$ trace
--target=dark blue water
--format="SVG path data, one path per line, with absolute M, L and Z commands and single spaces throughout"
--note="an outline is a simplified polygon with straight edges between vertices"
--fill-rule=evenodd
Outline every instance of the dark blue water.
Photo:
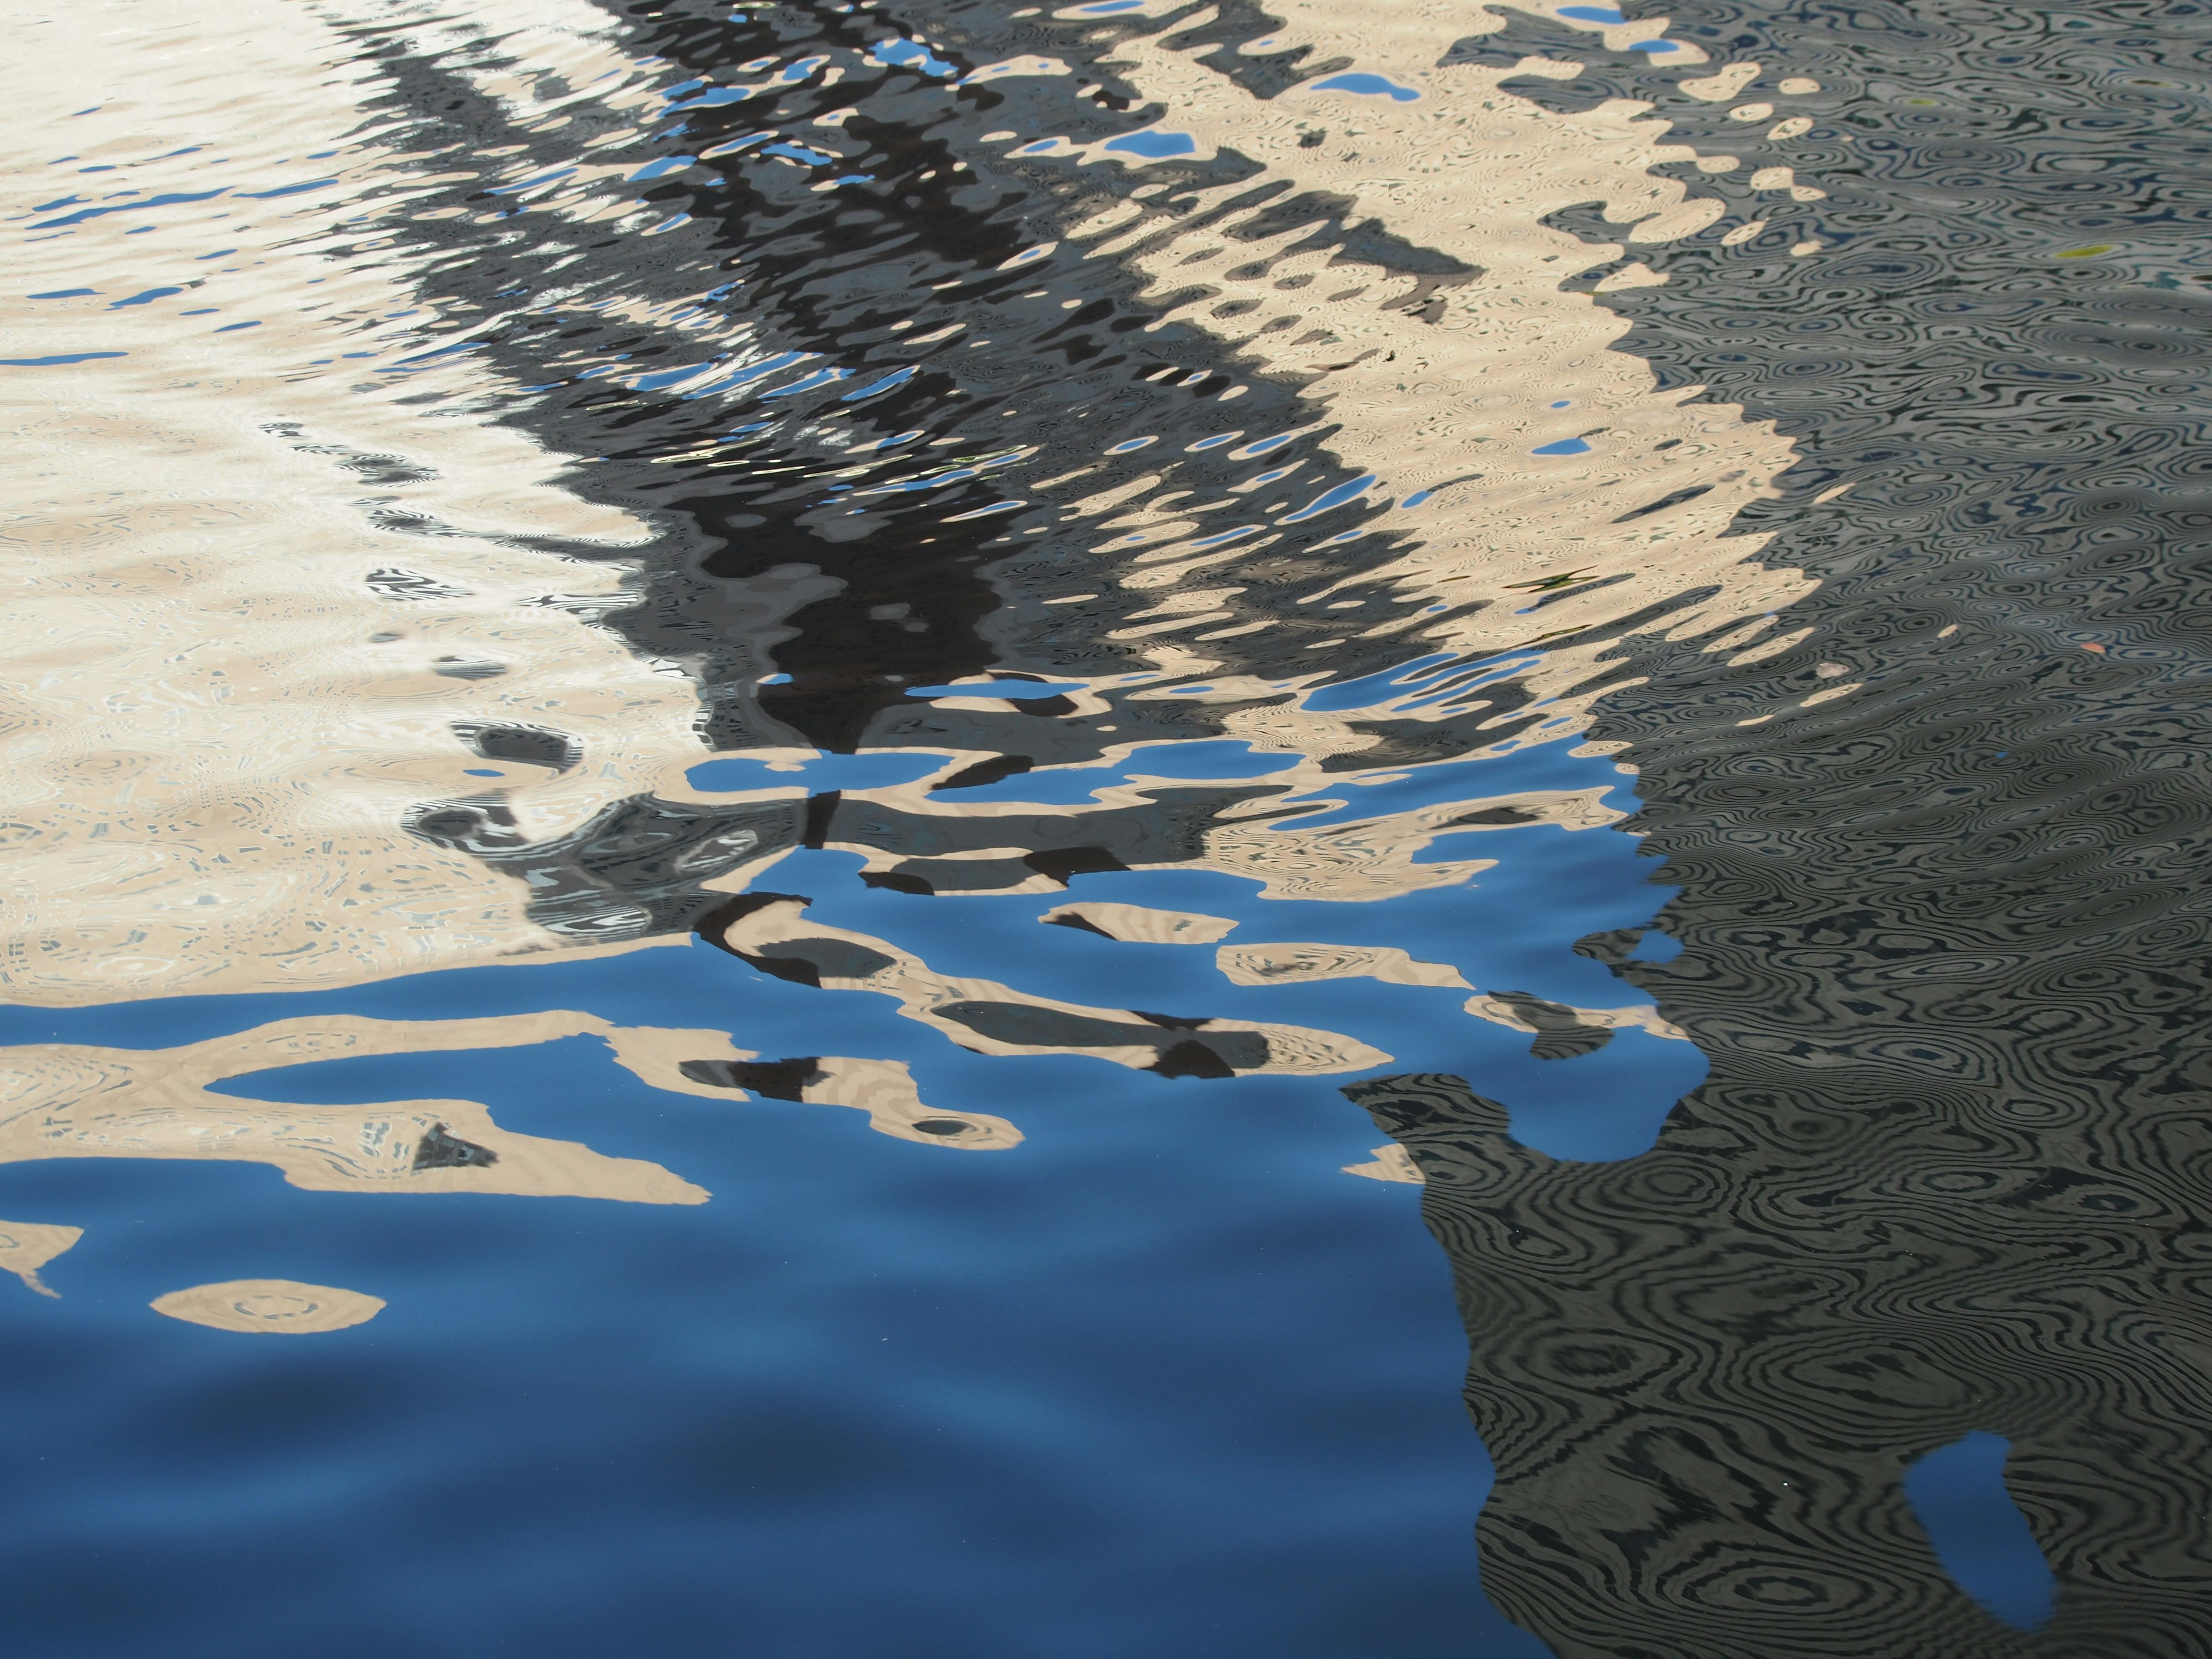
M 271 1170 L 105 1161 L 17 1167 L 4 1178 L 9 1214 L 70 1216 L 87 1239 L 46 1274 L 62 1301 L 10 1298 L 8 1622 L 21 1650 L 49 1654 L 793 1652 L 945 1654 L 1212 1652 L 1537 1651 L 1483 1603 L 1470 1540 L 1489 1466 L 1455 1397 L 1463 1348 L 1444 1267 L 1416 1221 L 1416 1189 L 1341 1176 L 1377 1137 L 1327 1087 L 1188 1083 L 1134 1091 L 1095 1062 L 932 1057 L 933 1100 L 1036 1109 L 1019 1160 L 917 1149 L 830 1107 L 670 1097 L 615 1066 L 594 1038 L 518 1049 L 327 1062 L 252 1075 L 234 1091 L 311 1103 L 471 1095 L 507 1127 L 665 1164 L 714 1193 L 704 1208 L 659 1208 L 578 1199 L 350 1197 L 292 1190 Z M 343 999 L 357 1012 L 473 1014 L 551 1005 L 769 1032 L 803 1047 L 854 1036 L 807 1029 L 806 994 L 699 946 L 574 967 L 500 969 L 395 982 Z M 179 1285 L 269 1275 L 349 1285 L 390 1303 L 372 1324 L 293 1346 L 184 1327 L 148 1332 L 147 1300 Z M 135 1036 L 165 1041 L 276 1013 L 224 1001 L 149 1008 Z M 120 1023 L 113 1014 L 70 1018 L 71 1037 Z
M 1984 1607 L 2008 1626 L 2033 1630 L 2051 1618 L 2055 1586 L 2027 1522 L 2005 1488 L 2002 1473 L 2008 1445 L 1999 1437 L 1978 1431 L 1929 1454 L 1907 1472 L 1906 1489 L 1917 1517 L 1925 1528 L 1947 1572 Z

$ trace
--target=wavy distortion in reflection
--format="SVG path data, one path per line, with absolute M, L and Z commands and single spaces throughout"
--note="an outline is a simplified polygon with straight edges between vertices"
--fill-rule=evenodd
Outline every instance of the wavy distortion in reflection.
M 2202 1554 L 2139 1516 L 2202 1512 L 2202 1381 L 2117 1314 L 2190 1293 L 2189 1206 L 2128 1139 L 2196 1144 L 2133 1066 L 2124 1124 L 2038 1033 L 2090 1004 L 2123 1050 L 2179 1005 L 2145 916 L 1975 957 L 2043 984 L 2057 955 L 2134 926 L 2143 963 L 2001 1003 L 2021 1043 L 1999 1052 L 1940 952 L 1973 878 L 1896 803 L 1978 788 L 1924 758 L 1996 738 L 2049 749 L 2040 686 L 2107 723 L 2185 658 L 2138 582 L 2056 671 L 2030 599 L 2135 574 L 2194 519 L 2155 443 L 2130 433 L 2087 495 L 2081 386 L 2179 398 L 2163 320 L 2202 307 L 2092 211 L 2028 279 L 1960 294 L 1981 198 L 2013 176 L 2075 178 L 2081 135 L 1959 154 L 1943 112 L 2026 94 L 1984 15 L 1634 20 L 1577 5 L 1448 15 L 1413 3 L 781 9 L 671 4 L 624 16 L 572 6 L 250 8 L 163 32 L 121 3 L 41 24 L 33 149 L 9 155 L 19 299 L 0 303 L 0 382 L 27 459 L 9 484 L 18 620 L 0 962 L 14 1033 L 0 1161 L 111 1157 L 263 1162 L 314 1190 L 705 1201 L 678 1170 L 505 1127 L 468 1099 L 356 1101 L 388 1062 L 565 1044 L 693 1102 L 838 1105 L 918 1148 L 1036 1153 L 1062 1089 L 1348 1094 L 1392 1138 L 1348 1174 L 1421 1185 L 1474 1344 L 1468 1399 L 1501 1474 L 1482 1531 L 1490 1594 L 1558 1655 L 2015 1652 L 1908 1523 L 1903 1470 L 1940 1443 L 2000 1431 L 2021 1449 L 2013 1488 L 2061 1587 L 2051 1639 L 2183 1655 Z M 2098 307 L 1966 367 L 1954 314 L 1996 337 L 2063 258 L 2133 261 Z M 1975 831 L 1991 858 L 2064 841 L 2038 813 L 2156 784 L 2104 752 Z M 51 1222 L 4 1227 L 0 1263 L 31 1285 L 81 1235 Z M 2156 152 L 2179 105 L 2156 89 L 2094 128 Z M 179 1318 L 246 1324 L 245 1279 L 180 1292 Z M 1947 89 L 1907 58 L 1942 31 L 1983 79 Z M 2057 1266 L 2087 1206 L 2112 1216 L 2099 1273 Z M 1969 659 L 2005 676 L 1994 716 L 1913 712 L 1974 691 Z M 2161 50 L 2085 19 L 2100 75 Z M 1685 889 L 1659 933 L 1647 834 Z M 2019 243 L 2058 217 L 2055 185 L 2004 228 Z M 1972 562 L 1898 549 L 1906 533 L 1971 541 Z M 2136 1393 L 2081 1380 L 2124 1353 Z M 2077 538 L 2042 533 L 2067 489 Z
M 27 257 L 82 270 L 99 240 L 126 281 L 39 291 L 11 387 L 58 411 L 36 429 L 58 454 L 118 396 L 141 412 L 107 441 L 166 445 L 179 459 L 122 468 L 137 493 L 104 514 L 31 497 L 52 568 L 30 578 L 52 610 L 21 743 L 15 990 L 38 1002 L 98 1003 L 118 980 L 140 994 L 263 993 L 699 927 L 759 971 L 816 987 L 888 992 L 903 1011 L 988 1052 L 1094 1054 L 1180 1078 L 1373 1069 L 1400 1056 L 1342 1032 L 1208 1013 L 1163 1015 L 946 975 L 886 939 L 799 925 L 803 902 L 761 902 L 769 866 L 806 848 L 858 853 L 861 888 L 944 898 L 1024 898 L 1095 880 L 1203 873 L 1279 902 L 1367 902 L 1462 888 L 1528 829 L 1597 830 L 1616 823 L 1615 767 L 1558 744 L 1583 724 L 1599 627 L 1533 631 L 1522 617 L 1613 585 L 1549 550 L 1594 489 L 1651 494 L 1716 441 L 1753 464 L 1657 533 L 1638 524 L 1607 553 L 1650 562 L 1650 544 L 1678 540 L 1703 574 L 1748 566 L 1713 539 L 1784 453 L 1755 433 L 1651 402 L 1629 362 L 1602 350 L 1616 325 L 1543 268 L 1575 246 L 1528 217 L 1545 206 L 1544 167 L 1505 189 L 1487 233 L 1556 249 L 1478 300 L 1408 312 L 1393 271 L 1358 263 L 1344 198 L 1358 155 L 1275 154 L 1281 111 L 1143 35 L 1092 39 L 1222 123 L 1201 147 L 1174 148 L 1183 182 L 1168 196 L 1140 170 L 1101 169 L 1123 204 L 973 217 L 990 256 L 981 279 L 884 278 L 903 258 L 975 269 L 942 222 L 848 202 L 809 172 L 883 125 L 828 94 L 869 73 L 890 117 L 953 99 L 1065 91 L 1062 58 L 1013 53 L 957 75 L 832 14 L 813 52 L 787 39 L 747 82 L 673 76 L 667 54 L 641 51 L 588 11 L 496 40 L 398 7 L 374 26 L 400 49 L 377 63 L 353 55 L 369 20 L 320 13 L 328 33 L 278 44 L 242 21 L 257 82 L 272 102 L 249 151 L 166 143 L 200 116 L 189 101 L 109 135 L 93 107 L 76 155 L 120 154 L 145 184 L 82 208 L 81 191 L 40 204 Z M 1242 304 L 1134 313 L 1148 350 L 1194 352 L 1261 378 L 1124 366 L 1122 410 L 1059 372 L 995 384 L 1035 346 L 976 337 L 1003 302 L 1073 365 L 1099 319 L 1015 289 L 1094 272 L 1133 306 L 1181 245 L 1249 244 L 1249 267 L 1223 277 L 1291 296 L 1340 265 L 1370 280 L 1328 301 L 1337 333 L 1296 338 Z M 1524 985 L 1414 961 L 1401 947 L 1244 936 L 1272 907 L 1238 902 L 1240 936 L 1199 981 L 1256 989 L 1358 977 L 1377 986 L 1477 991 L 1462 1012 L 1534 1040 L 1547 1060 L 1592 1051 L 1617 1028 L 1678 1035 L 1647 1007 L 1613 1007 L 1571 959 Z M 678 307 L 638 289 L 704 270 L 714 240 L 702 210 L 656 216 L 665 184 L 722 157 L 720 188 L 752 199 L 757 216 L 884 223 L 843 297 L 842 261 L 793 264 L 757 228 L 726 239 L 726 271 Z M 875 1097 L 878 1126 L 967 1144 L 1011 1145 L 1018 1133 L 988 1115 L 922 1132 L 920 1102 L 891 1060 L 816 1057 L 775 1087 Z M 1705 437 L 1564 469 L 1526 440 L 1554 424 L 1632 416 Z M 1498 392 L 1474 434 L 1417 388 L 1394 416 L 1351 373 L 1470 379 L 1478 362 Z M 931 769 L 908 783 L 808 793 L 810 738 Z M 1260 422 L 1158 459 L 1131 418 L 1206 403 Z M 431 100 L 501 123 L 521 142 L 423 149 Z M 1056 398 L 1058 418 L 983 429 L 1022 441 L 977 449 L 971 403 Z M 514 428 L 615 440 L 557 483 Z M 715 753 L 760 757 L 768 787 L 703 790 L 702 724 Z M 1641 200 L 1650 152 L 1617 140 L 1595 164 Z M 1607 921 L 1632 927 L 1648 912 L 1627 843 Z M 1255 605 L 1185 579 L 1233 562 L 1267 577 Z M 1516 120 L 1556 158 L 1590 137 L 1514 103 Z M 1478 442 L 1492 443 L 1493 489 L 1449 476 Z M 1369 453 L 1389 453 L 1403 483 L 1343 477 Z M 100 364 L 35 348 L 93 330 Z M 501 258 L 545 261 L 560 280 L 509 283 Z M 547 325 L 577 311 L 586 343 L 548 349 Z M 1744 590 L 1712 613 L 1735 621 L 1784 589 Z M 1577 391 L 1541 417 L 1509 386 Z M 498 375 L 526 355 L 543 380 L 520 398 Z M 686 433 L 768 412 L 702 452 Z M 1633 580 L 1683 590 L 1668 550 Z M 1429 236 L 1437 208 L 1401 203 L 1406 233 Z M 1326 204 L 1279 227 L 1252 204 Z M 26 1056 L 26 1077 L 104 1062 Z M 891 600 L 882 587 L 892 546 L 911 550 Z M 160 274 L 188 258 L 208 272 L 164 289 Z M 320 103 L 282 95 L 326 67 Z M 200 526 L 234 523 L 261 556 Z M 1468 101 L 1456 70 L 1431 103 Z M 172 1054 L 166 1074 L 197 1074 L 202 1057 Z M 1318 88 L 1322 101 L 1361 95 L 1351 82 Z

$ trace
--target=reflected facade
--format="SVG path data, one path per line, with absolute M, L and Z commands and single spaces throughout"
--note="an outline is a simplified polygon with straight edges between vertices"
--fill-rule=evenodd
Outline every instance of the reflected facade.
M 520 1198 L 704 1211 L 726 1177 L 641 1148 L 649 1120 L 699 1112 L 726 1146 L 795 1115 L 830 1163 L 944 1183 L 1048 1178 L 1108 1109 L 1194 1161 L 1168 1112 L 1334 1112 L 1353 1139 L 1280 1178 L 1422 1212 L 1455 1279 L 1473 1424 L 1498 1470 L 1479 1528 L 1485 1642 L 1559 1659 L 2197 1650 L 2207 1498 L 2198 1100 L 2186 578 L 2204 516 L 2191 447 L 2203 288 L 2177 252 L 2205 182 L 2181 155 L 2202 51 L 2180 22 L 1701 7 L 1652 21 L 1595 6 L 939 7 L 252 5 L 181 21 L 116 0 L 26 27 L 35 76 L 6 143 L 12 297 L 0 297 L 13 641 L 0 933 L 0 1164 L 86 1204 L 80 1160 L 254 1165 L 307 1192 L 485 1204 L 484 1261 Z M 410 1315 L 319 1256 L 165 1291 L 155 1310 L 221 1333 L 286 1330 L 364 1355 Z M 2046 1560 L 2055 1600 L 1984 1595 L 1908 1498 L 1905 1471 L 1975 1434 L 2006 1438 L 1999 1487 Z M 0 1266 L 61 1304 L 96 1228 L 62 1212 L 0 1227 Z M 936 1198 L 884 1218 L 856 1196 L 854 1227 L 913 1250 Z M 2126 156 L 2162 218 L 2089 186 Z M 493 1085 L 540 1065 L 578 1082 L 513 1100 Z

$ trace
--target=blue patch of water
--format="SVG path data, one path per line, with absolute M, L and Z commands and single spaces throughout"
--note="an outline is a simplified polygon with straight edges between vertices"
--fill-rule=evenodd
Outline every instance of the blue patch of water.
M 218 1629 L 234 1652 L 336 1605 L 349 1611 L 316 1645 L 339 1659 L 514 1640 L 541 1654 L 710 1650 L 732 1630 L 768 1652 L 878 1653 L 887 1617 L 954 1653 L 1007 1653 L 1006 1631 L 1052 1628 L 1055 1659 L 1181 1650 L 1201 1630 L 1228 1651 L 1540 1659 L 1546 1649 L 1485 1603 L 1467 1537 L 1492 1475 L 1452 1386 L 1465 1358 L 1448 1279 L 1408 1188 L 1346 1177 L 1377 1135 L 1338 1091 L 1353 1074 L 1169 1080 L 1089 1055 L 971 1054 L 879 994 L 793 985 L 694 940 L 609 957 L 459 969 L 318 993 L 174 999 L 106 1008 L 0 1008 L 0 1040 L 167 1047 L 313 1014 L 428 1021 L 575 1010 L 773 1059 L 838 1054 L 903 1063 L 928 1105 L 1007 1115 L 1028 1138 L 1006 1153 L 932 1148 L 876 1134 L 845 1107 L 656 1091 L 619 1066 L 595 1036 L 461 1053 L 371 1054 L 266 1069 L 217 1083 L 219 1094 L 316 1106 L 472 1099 L 505 1130 L 661 1166 L 713 1194 L 698 1208 L 488 1196 L 416 1202 L 299 1191 L 256 1166 L 58 1160 L 0 1169 L 0 1212 L 88 1229 L 46 1274 L 63 1301 L 0 1300 L 11 1357 L 0 1399 L 46 1458 L 15 1474 L 44 1540 L 0 1571 L 15 1626 L 56 1659 L 88 1658 L 156 1626 Z M 1587 933 L 1644 925 L 1663 900 L 1627 835 L 1533 824 L 1471 836 L 1495 866 L 1468 880 L 1355 902 L 1263 896 L 1261 880 L 1178 866 L 1073 876 L 1066 891 L 934 898 L 863 885 L 855 854 L 795 850 L 758 884 L 811 896 L 807 919 L 890 941 L 941 975 L 1005 982 L 1026 997 L 1333 1030 L 1381 1050 L 1379 1070 L 1451 1072 L 1505 1105 L 1514 1137 L 1556 1158 L 1606 1160 L 1640 1152 L 1705 1066 L 1692 1047 L 1626 1029 L 1593 1054 L 1539 1061 L 1527 1031 L 1461 1011 L 1474 988 L 1617 1006 L 1624 988 L 1570 945 Z M 1206 947 L 1125 944 L 1041 921 L 1070 899 L 1195 911 L 1232 921 L 1231 940 L 1395 947 L 1458 971 L 1472 990 L 1351 979 L 1258 988 L 1230 982 Z M 291 1352 L 153 1319 L 144 1304 L 181 1285 L 259 1275 L 348 1285 L 389 1304 L 371 1323 Z M 1613 764 L 1553 745 L 1342 788 L 1376 811 L 1540 787 L 1620 789 Z M 926 775 L 939 754 L 818 755 L 788 774 L 738 756 L 692 769 L 698 786 L 860 788 Z M 1146 746 L 1123 767 L 1170 775 L 1267 776 L 1295 759 L 1206 739 Z M 127 1574 L 91 1565 L 125 1516 L 137 1530 Z M 250 1557 L 266 1572 L 244 1614 L 220 1567 Z M 88 1395 L 49 1385 L 60 1374 L 106 1378 Z M 102 1432 L 67 1431 L 88 1400 Z M 587 1538 L 589 1597 L 574 1593 Z
M 855 371 L 840 368 L 832 368 L 815 371 L 798 380 L 773 388 L 762 393 L 763 398 L 781 398 L 799 394 L 851 378 Z
M 743 101 L 759 94 L 757 88 L 713 88 L 683 103 L 672 105 L 665 113 L 672 114 L 702 108 L 720 106 Z
M 1186 133 L 1146 131 L 1126 135 L 1107 141 L 1101 148 L 1106 151 L 1136 155 L 1149 159 L 1158 159 L 1194 153 L 1197 147 L 1194 140 Z
M 941 78 L 957 76 L 959 72 L 957 65 L 937 57 L 921 43 L 909 40 L 880 41 L 872 49 L 871 55 L 875 60 L 886 65 L 908 68 Z
M 1297 765 L 1297 756 L 1257 753 L 1246 742 L 1222 739 L 1173 742 L 1141 746 L 1117 765 L 1049 768 L 1018 774 L 992 784 L 962 789 L 957 794 L 962 803 L 1000 801 L 1075 805 L 1091 801 L 1096 792 L 1139 776 L 1192 780 L 1219 781 L 1261 776 Z
M 2005 1486 L 2003 1471 L 2010 1442 L 1992 1433 L 1977 1431 L 1925 1455 L 1906 1471 L 1905 1493 L 1944 1570 L 1957 1585 L 1998 1620 L 2018 1629 L 2034 1629 L 2051 1619 L 2056 1582 L 2025 1518 Z
M 90 351 L 85 352 L 62 354 L 21 359 L 0 359 L 0 366 L 21 367 L 40 367 L 65 365 L 95 360 L 122 357 L 130 354 L 118 351 Z
M 1284 516 L 1276 522 L 1285 525 L 1300 522 L 1319 515 L 1358 498 L 1377 482 L 1377 475 L 1370 473 L 1336 486 L 1318 495 L 1304 507 Z
M 729 392 L 748 385 L 818 356 L 816 352 L 782 352 L 728 376 L 717 380 L 682 394 L 688 400 Z
M 886 375 L 866 386 L 843 395 L 839 401 L 846 403 L 860 401 L 893 389 L 912 379 L 918 371 L 915 366 L 908 366 Z M 885 445 L 893 440 L 884 440 Z
M 710 366 L 705 363 L 698 363 L 643 375 L 629 384 L 634 391 L 652 391 L 683 382 L 695 376 Z
M 219 1650 L 174 1630 L 221 1631 L 226 1652 L 276 1651 L 325 1609 L 317 1654 L 488 1650 L 506 1641 L 542 1654 L 713 1650 L 734 1630 L 763 1652 L 879 1653 L 885 1619 L 930 1632 L 930 1652 L 1003 1653 L 1005 1632 L 1051 1628 L 1056 1659 L 1176 1650 L 1191 1630 L 1215 1631 L 1236 1651 L 1538 1656 L 1546 1650 L 1484 1603 L 1467 1536 L 1492 1474 L 1451 1384 L 1465 1361 L 1447 1269 L 1419 1224 L 1413 1190 L 1344 1177 L 1376 1136 L 1325 1079 L 1172 1082 L 1085 1059 L 967 1054 L 874 996 L 813 992 L 696 945 L 604 960 L 438 974 L 312 996 L 209 998 L 103 1010 L 3 1011 L 78 1039 L 176 1042 L 313 1011 L 445 1018 L 570 1006 L 625 1024 L 727 1030 L 765 1054 L 876 1053 L 911 1060 L 927 1100 L 1020 1114 L 1030 1139 L 1012 1153 L 963 1153 L 887 1139 L 837 1106 L 670 1095 L 642 1085 L 590 1036 L 514 1048 L 339 1059 L 240 1076 L 222 1093 L 310 1104 L 468 1097 L 508 1130 L 663 1165 L 714 1194 L 699 1208 L 489 1196 L 424 1202 L 299 1191 L 254 1165 L 59 1160 L 0 1169 L 0 1210 L 85 1226 L 84 1240 L 45 1273 L 63 1299 L 0 1301 L 11 1357 L 0 1404 L 43 1455 L 10 1471 L 42 1527 L 3 1577 L 19 1640 L 57 1659 L 131 1650 L 155 1634 L 187 1659 Z M 145 1304 L 183 1285 L 276 1274 L 362 1289 L 389 1304 L 375 1321 L 297 1352 L 155 1319 Z M 824 919 L 864 926 L 906 898 L 847 883 Z M 804 891 L 851 862 L 817 854 L 788 873 Z M 246 1558 L 263 1572 L 242 1611 L 223 1565 Z M 1117 948 L 1028 921 L 1041 943 Z M 131 1539 L 125 1572 L 90 1546 Z M 1108 955 L 1092 980 L 1121 983 L 1128 959 Z
M 1337 75 L 1312 83 L 1315 90 L 1341 91 L 1357 94 L 1385 96 L 1400 102 L 1418 100 L 1421 95 L 1418 91 L 1398 84 L 1380 75 L 1357 72 Z
M 1433 653 L 1413 662 L 1309 691 L 1303 701 L 1306 708 L 1327 713 L 1378 706 L 1407 696 L 1440 677 L 1435 672 L 1443 665 L 1459 661 L 1449 653 Z
M 574 174 L 578 169 L 573 167 L 563 167 L 536 173 L 515 183 L 491 187 L 489 193 L 495 195 L 514 195 L 535 190 Z M 632 178 L 647 175 L 638 173 Z

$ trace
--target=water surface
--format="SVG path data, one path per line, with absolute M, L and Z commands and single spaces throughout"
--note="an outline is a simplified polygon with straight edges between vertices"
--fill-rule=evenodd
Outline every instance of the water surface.
M 264 7 L 184 20 L 125 3 L 22 18 L 0 369 L 13 439 L 2 1265 L 14 1267 L 9 1620 L 39 1653 L 322 1652 L 1774 1656 L 2200 1652 L 2206 1509 L 2202 1073 L 2194 570 L 2202 547 L 2203 16 L 2191 9 L 1465 8 L 545 6 Z

